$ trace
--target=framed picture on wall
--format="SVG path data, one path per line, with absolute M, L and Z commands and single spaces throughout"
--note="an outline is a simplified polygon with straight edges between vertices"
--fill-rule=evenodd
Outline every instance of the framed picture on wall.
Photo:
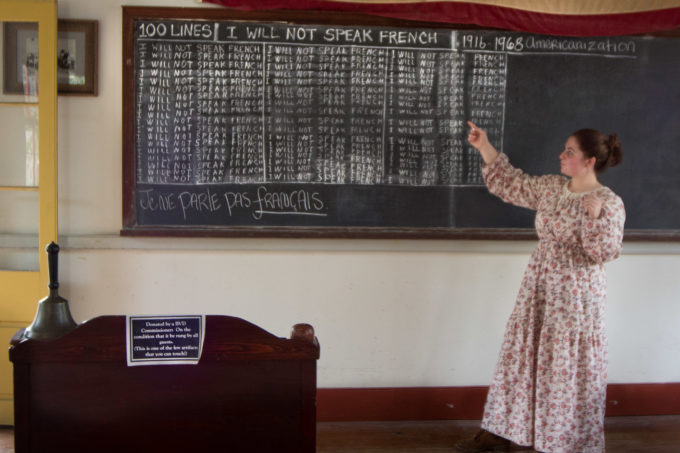
M 57 56 L 57 73 L 58 95 L 97 95 L 98 20 L 58 20 Z M 7 94 L 25 94 L 32 95 L 37 92 L 38 50 L 38 29 L 36 23 L 18 22 L 5 22 L 4 27 L 3 51 L 4 61 L 4 76 L 3 91 Z

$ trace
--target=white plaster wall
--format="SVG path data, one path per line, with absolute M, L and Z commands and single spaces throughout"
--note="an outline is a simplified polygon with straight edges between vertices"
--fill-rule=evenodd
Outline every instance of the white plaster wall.
M 62 259 L 62 288 L 78 321 L 102 314 L 176 314 L 185 313 L 226 314 L 246 319 L 280 336 L 287 336 L 293 324 L 304 321 L 314 325 L 322 346 L 319 373 L 319 387 L 426 386 L 479 385 L 489 383 L 506 320 L 510 314 L 532 243 L 477 242 L 464 246 L 451 240 L 424 244 L 414 241 L 311 241 L 260 241 L 256 244 L 212 239 L 155 240 L 141 239 L 135 245 L 106 237 L 88 242 L 78 237 L 68 237 Z M 680 305 L 676 301 L 680 286 L 676 275 L 680 265 L 677 253 L 665 254 L 652 248 L 652 254 L 644 253 L 645 245 L 626 245 L 630 252 L 608 266 L 609 284 L 610 382 L 667 382 L 680 380 L 680 366 L 676 359 L 680 350 Z
M 505 324 L 533 244 L 508 242 L 242 239 L 152 239 L 116 237 L 121 225 L 121 4 L 198 7 L 194 1 L 59 0 L 60 18 L 99 19 L 99 97 L 59 97 L 59 222 L 63 250 L 60 273 L 63 295 L 70 300 L 74 317 L 79 321 L 103 314 L 225 314 L 242 317 L 279 336 L 288 336 L 290 327 L 297 322 L 313 323 L 321 344 L 318 385 L 322 387 L 429 386 L 482 385 L 489 383 Z M 609 284 L 610 382 L 657 382 L 680 381 L 680 278 L 680 246 L 672 244 L 626 244 L 622 258 L 608 266 Z

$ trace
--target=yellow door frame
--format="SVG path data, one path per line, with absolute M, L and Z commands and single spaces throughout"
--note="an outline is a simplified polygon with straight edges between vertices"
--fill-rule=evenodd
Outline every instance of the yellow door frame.
M 39 63 L 37 104 L 25 103 L 38 108 L 38 130 L 39 180 L 37 188 L 27 188 L 0 187 L 1 190 L 37 190 L 39 210 L 38 241 L 39 271 L 0 271 L 0 341 L 5 341 L 5 345 L 9 347 L 9 339 L 18 327 L 24 327 L 31 323 L 37 306 L 36 302 L 47 295 L 48 273 L 47 256 L 44 250 L 45 245 L 57 239 L 57 68 L 56 44 L 57 40 L 57 7 L 56 0 L 0 0 L 0 22 L 34 22 L 38 24 L 39 36 Z M 0 360 L 0 425 L 13 425 L 12 369 L 7 353 Z M 0 106 L 6 105 L 22 108 L 22 103 L 4 103 L 0 101 Z

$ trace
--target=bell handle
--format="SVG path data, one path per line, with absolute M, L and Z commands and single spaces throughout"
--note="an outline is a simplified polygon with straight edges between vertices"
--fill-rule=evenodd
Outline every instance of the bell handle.
M 49 285 L 48 283 L 49 290 L 56 290 L 59 288 L 58 275 L 58 255 L 60 248 L 55 242 L 51 242 L 51 243 L 47 245 L 46 250 L 48 254 Z

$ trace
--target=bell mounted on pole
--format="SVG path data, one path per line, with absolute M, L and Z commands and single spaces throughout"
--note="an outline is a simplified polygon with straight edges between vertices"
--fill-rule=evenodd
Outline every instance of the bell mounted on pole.
M 26 330 L 24 334 L 25 338 L 40 340 L 51 340 L 62 336 L 74 330 L 78 325 L 71 316 L 67 300 L 58 295 L 58 255 L 60 248 L 56 243 L 51 242 L 46 248 L 48 255 L 49 282 L 50 294 L 38 303 L 38 309 L 32 324 Z

